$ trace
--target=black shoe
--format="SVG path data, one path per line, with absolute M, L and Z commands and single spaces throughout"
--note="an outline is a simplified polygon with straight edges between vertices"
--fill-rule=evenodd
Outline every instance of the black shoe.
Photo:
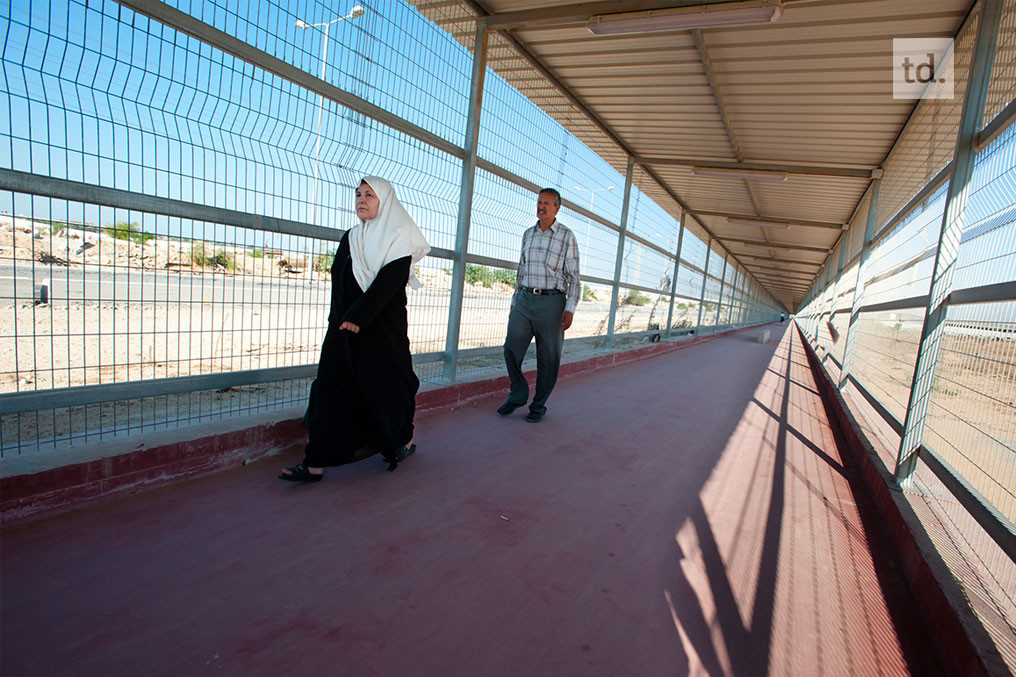
M 502 417 L 507 416 L 511 414 L 522 405 L 506 402 L 497 409 L 497 414 Z
M 303 462 L 297 465 L 287 469 L 279 475 L 279 479 L 292 482 L 311 483 L 320 481 L 323 477 L 323 473 L 311 473 L 308 468 Z
M 541 421 L 544 416 L 544 414 L 534 412 L 530 411 L 527 415 L 525 419 L 527 422 L 531 422 L 533 423 Z
M 384 460 L 389 464 L 387 469 L 389 472 L 393 471 L 398 467 L 398 463 L 405 460 L 414 453 L 417 445 L 413 444 L 409 447 L 403 447 L 392 457 L 385 457 Z

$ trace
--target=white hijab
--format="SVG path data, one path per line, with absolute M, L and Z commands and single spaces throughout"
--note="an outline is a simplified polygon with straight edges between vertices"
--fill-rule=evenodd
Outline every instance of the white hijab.
M 375 218 L 361 222 L 350 230 L 349 240 L 354 276 L 361 289 L 366 291 L 382 267 L 388 263 L 406 256 L 412 256 L 412 264 L 416 264 L 429 253 L 430 247 L 414 221 L 399 201 L 392 186 L 387 180 L 377 177 L 364 177 L 361 182 L 367 183 L 379 199 L 380 204 Z M 416 290 L 423 285 L 410 268 L 408 284 Z

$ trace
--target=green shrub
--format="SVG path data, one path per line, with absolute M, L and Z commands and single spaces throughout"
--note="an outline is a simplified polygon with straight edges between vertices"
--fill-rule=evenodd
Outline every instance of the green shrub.
M 212 256 L 207 259 L 207 264 L 214 267 L 219 266 L 231 271 L 235 270 L 236 266 L 233 254 L 225 252 L 224 250 L 219 250 Z
M 313 270 L 321 272 L 329 272 L 334 262 L 335 252 L 330 253 L 320 254 L 315 256 L 313 264 Z
M 138 223 L 117 222 L 112 226 L 107 226 L 103 228 L 103 232 L 118 240 L 124 240 L 138 244 L 144 244 L 156 236 L 152 234 L 142 232 Z
M 499 282 L 511 287 L 514 287 L 516 283 L 516 270 L 499 268 L 495 269 L 475 264 L 466 264 L 465 281 L 467 285 L 475 285 L 478 281 L 485 287 L 490 288 L 494 282 Z M 451 275 L 453 270 L 445 269 L 445 273 Z
M 251 251 L 251 257 L 255 259 L 262 259 L 264 255 L 264 250 L 260 248 L 256 248 Z
M 516 285 L 517 270 L 503 269 L 499 268 L 494 270 L 493 273 L 494 280 L 512 287 Z
M 475 285 L 476 282 L 480 282 L 484 287 L 491 287 L 494 278 L 494 274 L 492 270 L 486 267 L 474 264 L 466 264 L 465 280 L 468 285 Z
M 192 247 L 190 254 L 190 258 L 192 266 L 200 266 L 221 267 L 231 271 L 236 270 L 236 265 L 234 255 L 221 249 L 212 253 L 206 245 L 206 243 L 202 242 Z
M 192 247 L 190 253 L 191 264 L 194 266 L 202 266 L 206 265 L 208 257 L 207 258 L 205 244 L 202 242 Z
M 589 301 L 594 301 L 598 300 L 594 292 L 588 285 L 584 285 L 583 288 L 582 301 L 586 302 Z
M 631 289 L 621 302 L 622 305 L 627 305 L 644 306 L 651 302 L 651 298 L 647 296 L 635 289 Z

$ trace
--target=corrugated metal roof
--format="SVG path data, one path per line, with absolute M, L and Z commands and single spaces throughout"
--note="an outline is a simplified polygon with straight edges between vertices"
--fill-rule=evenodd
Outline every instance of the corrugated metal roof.
M 971 0 L 783 0 L 783 16 L 773 24 L 595 37 L 587 30 L 587 20 L 594 15 L 719 1 L 675 2 L 632 0 L 576 3 L 535 0 L 418 0 L 412 4 L 471 50 L 476 17 L 484 17 L 494 30 L 488 49 L 488 65 L 623 174 L 630 154 L 639 160 L 638 187 L 678 219 L 682 204 L 697 215 L 685 224 L 704 240 L 711 235 L 791 309 L 798 305 L 810 280 L 837 242 L 868 187 L 871 171 L 882 164 L 914 109 L 914 101 L 892 99 L 891 62 L 894 37 L 954 37 L 974 4 Z M 856 170 L 848 176 L 791 173 L 785 183 L 692 175 L 691 161 L 739 163 Z M 773 268 L 802 272 L 800 292 L 767 284 L 764 276 Z M 800 222 L 784 230 L 729 223 L 726 214 Z M 756 242 L 783 246 L 767 248 Z

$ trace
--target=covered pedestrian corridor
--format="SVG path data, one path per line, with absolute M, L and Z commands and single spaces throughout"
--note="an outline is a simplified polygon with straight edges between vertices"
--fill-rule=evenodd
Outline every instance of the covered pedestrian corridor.
M 419 453 L 390 475 L 372 460 L 330 472 L 323 483 L 294 487 L 273 478 L 288 458 L 272 458 L 156 490 L 5 528 L 2 558 L 3 674 L 397 674 L 436 675 L 605 674 L 942 675 L 938 656 L 889 548 L 887 533 L 828 417 L 797 329 L 783 325 L 765 345 L 749 331 L 568 379 L 555 392 L 548 417 L 539 426 L 494 415 L 495 397 L 419 420 Z M 675 382 L 694 396 L 674 397 Z
M 1016 672 L 1016 5 L 1014 0 L 249 0 L 20 0 L 0 5 L 0 513 L 0 667 L 5 675 L 210 671 L 320 674 L 1006 674 Z M 303 447 L 302 418 L 327 323 L 335 246 L 355 221 L 351 197 L 362 176 L 387 178 L 432 248 L 413 270 L 424 287 L 408 291 L 408 329 L 418 393 L 420 453 L 391 476 L 371 461 L 343 469 L 313 487 L 289 487 L 273 478 Z M 542 186 L 561 191 L 560 219 L 577 237 L 583 288 L 547 419 L 535 425 L 492 415 L 505 391 L 502 350 L 522 239 Z

